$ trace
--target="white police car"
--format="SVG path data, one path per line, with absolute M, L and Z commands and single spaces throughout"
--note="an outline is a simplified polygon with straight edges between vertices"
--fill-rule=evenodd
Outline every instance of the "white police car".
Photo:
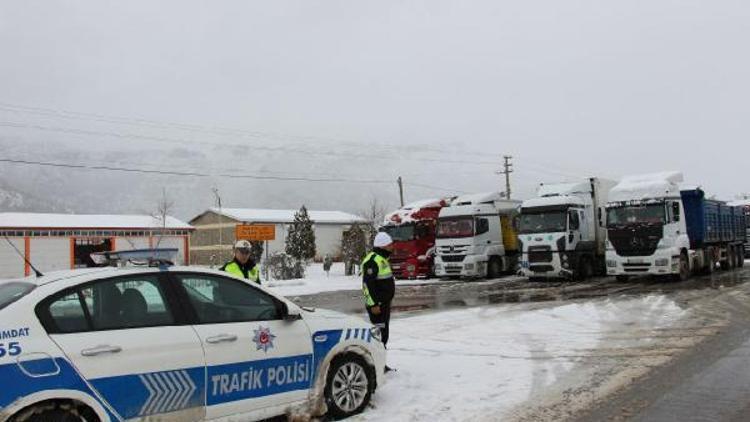
M 329 311 L 303 309 L 269 291 L 217 271 L 187 267 L 109 268 L 56 272 L 37 278 L 0 282 L 0 421 L 99 421 L 146 420 L 150 421 L 253 420 L 291 413 L 343 417 L 363 411 L 376 387 L 384 382 L 385 351 L 375 328 L 365 321 Z

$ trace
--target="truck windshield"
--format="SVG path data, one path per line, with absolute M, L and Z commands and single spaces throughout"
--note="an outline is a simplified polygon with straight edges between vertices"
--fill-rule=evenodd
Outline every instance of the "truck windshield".
M 447 218 L 438 220 L 437 234 L 437 238 L 451 238 L 470 237 L 474 235 L 474 217 L 460 217 L 458 218 Z
M 609 227 L 633 224 L 656 224 L 665 222 L 665 208 L 663 203 L 655 203 L 657 204 L 639 205 L 634 205 L 615 207 L 609 208 L 607 212 L 607 221 Z
M 30 292 L 36 287 L 33 284 L 24 282 L 8 282 L 0 284 L 0 309 L 2 309 L 21 298 Z
M 550 212 L 540 212 L 522 213 L 521 217 L 519 233 L 523 234 L 538 233 L 543 233 L 562 232 L 566 231 L 566 225 L 567 221 L 565 212 L 559 211 L 554 211 Z
M 415 236 L 415 224 L 405 224 L 407 225 L 395 226 L 388 226 L 383 228 L 383 231 L 390 235 L 393 241 L 407 241 L 414 240 Z

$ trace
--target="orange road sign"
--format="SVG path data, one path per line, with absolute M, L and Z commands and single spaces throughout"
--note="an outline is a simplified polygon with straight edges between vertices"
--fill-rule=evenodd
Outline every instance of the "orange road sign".
M 235 226 L 235 234 L 236 240 L 263 241 L 270 241 L 275 240 L 275 225 L 271 224 L 241 224 Z

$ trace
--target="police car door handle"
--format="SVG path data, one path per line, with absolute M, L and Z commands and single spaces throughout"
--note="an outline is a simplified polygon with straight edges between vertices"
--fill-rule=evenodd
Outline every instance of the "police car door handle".
M 122 348 L 118 346 L 100 345 L 95 347 L 87 349 L 82 350 L 81 353 L 83 356 L 90 357 L 108 353 L 118 353 L 122 351 Z
M 206 338 L 206 342 L 212 344 L 214 344 L 226 342 L 232 342 L 237 341 L 238 337 L 235 335 L 223 334 L 222 334 L 215 336 Z

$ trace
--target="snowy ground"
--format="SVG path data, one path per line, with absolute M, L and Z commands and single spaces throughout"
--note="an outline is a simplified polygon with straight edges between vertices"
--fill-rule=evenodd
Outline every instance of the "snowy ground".
M 307 269 L 305 279 L 287 280 L 272 280 L 263 284 L 272 290 L 284 296 L 306 295 L 330 291 L 353 290 L 360 290 L 362 282 L 361 276 L 348 276 L 344 275 L 344 263 L 334 263 L 328 276 L 326 274 L 321 263 L 313 263 Z M 420 279 L 418 280 L 397 280 L 397 285 L 416 285 L 433 283 L 440 281 L 437 279 Z
M 540 399 L 551 391 L 554 398 L 559 398 L 565 388 L 594 382 L 592 369 L 600 370 L 612 365 L 623 355 L 648 358 L 660 331 L 677 323 L 688 313 L 663 296 L 649 296 L 641 298 L 622 300 L 601 300 L 554 305 L 546 304 L 525 304 L 484 307 L 397 317 L 393 321 L 388 363 L 398 371 L 388 374 L 388 383 L 375 394 L 372 407 L 352 421 L 416 421 L 505 420 L 519 414 L 517 407 L 531 398 Z

